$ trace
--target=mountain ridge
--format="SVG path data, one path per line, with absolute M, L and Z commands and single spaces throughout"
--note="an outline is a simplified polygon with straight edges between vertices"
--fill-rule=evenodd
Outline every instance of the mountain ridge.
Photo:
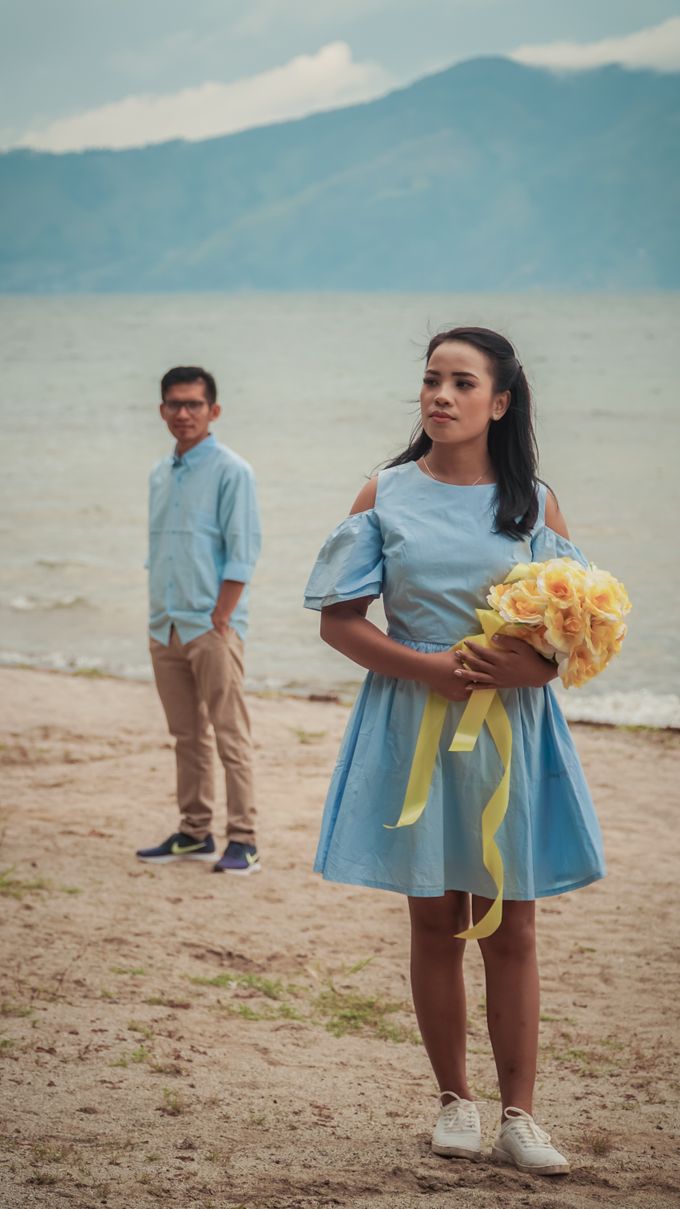
M 174 140 L 141 148 L 54 153 L 17 149 L 0 154 L 0 287 L 6 292 L 90 292 L 265 289 L 560 289 L 675 288 L 680 285 L 680 262 L 675 217 L 680 207 L 680 177 L 676 150 L 680 128 L 680 75 L 611 67 L 560 75 L 495 57 L 468 60 L 370 101 L 196 142 Z

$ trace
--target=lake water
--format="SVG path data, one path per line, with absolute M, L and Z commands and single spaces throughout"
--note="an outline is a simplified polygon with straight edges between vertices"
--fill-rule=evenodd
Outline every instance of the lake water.
M 624 580 L 634 605 L 623 653 L 596 682 L 565 695 L 570 717 L 680 726 L 677 640 L 669 625 L 680 595 L 677 354 L 680 294 L 611 296 L 525 295 L 213 295 L 17 298 L 0 299 L 3 364 L 2 413 L 4 457 L 0 575 L 1 661 L 72 670 L 99 669 L 130 677 L 150 676 L 146 645 L 146 484 L 149 467 L 169 450 L 169 436 L 157 413 L 159 374 L 175 363 L 202 363 L 216 374 L 224 411 L 215 435 L 251 461 L 258 479 L 266 544 L 253 586 L 247 670 L 251 687 L 285 691 L 351 691 L 363 673 L 317 639 L 318 617 L 301 609 L 302 589 L 324 534 L 345 514 L 367 474 L 405 445 L 416 416 L 422 354 L 430 333 L 444 326 L 471 322 L 499 328 L 514 340 L 535 390 L 542 476 L 555 488 L 574 539 L 594 561 Z

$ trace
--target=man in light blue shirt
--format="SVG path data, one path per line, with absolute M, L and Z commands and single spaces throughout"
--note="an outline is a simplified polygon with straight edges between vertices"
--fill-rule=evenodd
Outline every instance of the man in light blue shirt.
M 215 871 L 246 875 L 261 869 L 256 844 L 250 725 L 244 694 L 243 644 L 247 626 L 248 586 L 260 549 L 261 540 L 254 477 L 250 466 L 238 454 L 216 442 L 209 425 L 221 415 L 214 378 L 201 367 L 175 367 L 162 378 L 160 413 L 176 442 L 174 452 L 154 467 L 149 479 L 149 543 L 150 649 L 157 688 L 176 747 L 179 830 L 158 846 L 137 851 L 138 858 L 158 864 L 176 860 L 212 861 Z M 214 799 L 211 724 L 225 771 L 227 796 L 227 847 L 218 860 L 212 830 Z

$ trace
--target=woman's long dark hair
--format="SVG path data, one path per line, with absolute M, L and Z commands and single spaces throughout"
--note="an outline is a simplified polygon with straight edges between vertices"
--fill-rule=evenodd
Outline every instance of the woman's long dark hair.
M 535 523 L 538 507 L 536 487 L 538 455 L 532 415 L 532 398 L 526 376 L 511 344 L 505 337 L 489 329 L 474 327 L 458 327 L 435 335 L 429 342 L 425 359 L 427 365 L 436 348 L 444 342 L 457 341 L 472 345 L 485 355 L 492 373 L 496 393 L 510 391 L 510 404 L 502 418 L 489 424 L 488 448 L 497 481 L 495 531 L 517 538 L 527 534 Z M 433 444 L 418 421 L 408 447 L 387 464 L 391 467 L 418 460 L 431 450 Z

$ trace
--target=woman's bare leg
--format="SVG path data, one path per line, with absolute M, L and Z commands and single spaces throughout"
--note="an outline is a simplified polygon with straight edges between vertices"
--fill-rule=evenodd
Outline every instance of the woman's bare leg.
M 503 905 L 503 919 L 497 931 L 489 937 L 479 942 L 485 966 L 488 1028 L 495 1059 L 503 1109 L 512 1105 L 531 1113 L 537 1061 L 539 1014 L 539 984 L 535 937 L 535 902 L 506 901 Z M 476 923 L 490 906 L 489 900 L 474 896 L 472 901 L 473 919 Z
M 469 904 L 468 894 L 448 890 L 444 896 L 436 898 L 409 897 L 411 923 L 411 981 L 414 1006 L 422 1038 L 441 1091 L 452 1091 L 464 1099 L 471 1099 L 466 1073 L 466 1002 L 462 968 L 465 942 L 454 937 L 468 926 Z

